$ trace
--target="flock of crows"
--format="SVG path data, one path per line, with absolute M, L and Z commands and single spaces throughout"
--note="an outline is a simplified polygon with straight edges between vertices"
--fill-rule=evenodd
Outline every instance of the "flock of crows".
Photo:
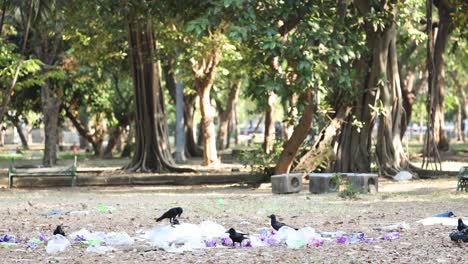
M 160 217 L 155 220 L 158 222 L 164 219 L 169 219 L 169 221 L 172 227 L 175 225 L 179 224 L 179 221 L 175 218 L 180 216 L 184 210 L 180 207 L 176 207 L 171 209 L 170 209 L 166 212 Z M 225 233 L 229 233 L 229 237 L 233 242 L 242 243 L 243 240 L 248 239 L 247 234 L 242 233 L 238 232 L 233 228 L 228 229 Z M 282 227 L 287 226 L 289 226 L 281 222 L 277 221 L 276 217 L 273 213 L 272 215 L 268 216 L 271 220 L 271 226 L 277 231 Z M 299 229 L 295 228 L 293 229 L 297 230 Z
M 155 220 L 158 222 L 165 219 L 169 219 L 171 226 L 180 224 L 176 217 L 180 217 L 184 210 L 180 207 L 176 207 L 170 209 L 166 212 L 160 217 Z M 464 224 L 461 218 L 458 220 L 458 224 L 457 228 L 458 232 L 454 232 L 450 234 L 450 238 L 455 241 L 459 241 L 468 242 L 468 225 Z M 225 232 L 229 233 L 229 237 L 233 242 L 242 243 L 243 240 L 248 239 L 248 234 L 238 232 L 233 228 L 231 228 Z M 277 231 L 282 227 L 289 226 L 284 223 L 277 221 L 276 216 L 272 214 L 268 216 L 271 220 L 271 227 Z M 54 235 L 59 234 L 65 236 L 64 232 L 60 224 L 53 232 Z M 297 227 L 293 229 L 298 230 Z

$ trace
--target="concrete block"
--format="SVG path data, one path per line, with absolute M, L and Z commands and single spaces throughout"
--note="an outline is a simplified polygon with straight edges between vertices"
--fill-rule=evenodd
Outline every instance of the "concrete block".
M 378 192 L 378 174 L 366 173 L 347 173 L 348 182 L 356 189 L 360 191 L 361 192 L 368 192 L 373 193 Z
M 272 192 L 277 194 L 292 193 L 296 193 L 301 191 L 302 187 L 302 178 L 304 174 L 300 173 L 295 173 L 297 174 L 287 174 L 275 175 L 271 176 L 272 190 Z
M 317 194 L 330 192 L 334 192 L 338 191 L 339 187 L 339 182 L 335 182 L 331 179 L 337 174 L 333 173 L 311 173 L 307 176 L 309 176 L 309 192 Z

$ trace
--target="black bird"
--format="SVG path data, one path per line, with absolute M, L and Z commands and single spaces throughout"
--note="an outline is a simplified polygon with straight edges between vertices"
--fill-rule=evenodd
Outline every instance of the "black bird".
M 277 232 L 281 227 L 286 226 L 291 227 L 287 225 L 284 223 L 280 222 L 276 220 L 276 216 L 273 214 L 269 216 L 268 216 L 271 220 L 271 225 Z M 299 230 L 296 228 L 290 227 L 296 230 Z
M 247 239 L 248 238 L 244 236 L 248 234 L 246 234 L 240 233 L 235 231 L 235 229 L 231 228 L 225 233 L 229 233 L 229 236 L 233 242 L 233 246 L 235 242 L 240 243 L 245 239 Z
M 63 236 L 65 236 L 65 234 L 62 228 L 62 225 L 58 225 L 54 231 L 53 234 L 55 235 L 59 234 Z
M 468 225 L 464 224 L 461 218 L 460 219 L 459 217 L 458 222 L 457 230 L 460 231 L 467 229 L 468 229 Z
M 179 217 L 180 217 L 183 211 L 184 210 L 180 207 L 177 207 L 170 209 L 166 212 L 160 217 L 155 220 L 158 222 L 164 219 L 169 219 L 171 226 L 175 224 L 179 224 L 179 221 L 174 218 Z

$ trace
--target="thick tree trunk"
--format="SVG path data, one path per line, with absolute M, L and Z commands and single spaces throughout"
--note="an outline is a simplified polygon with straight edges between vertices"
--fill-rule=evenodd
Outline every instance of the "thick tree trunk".
M 182 163 L 186 161 L 185 152 L 185 146 L 184 113 L 184 103 L 183 84 L 181 80 L 178 80 L 176 84 L 176 140 L 175 138 L 176 144 L 176 148 L 175 159 L 177 163 Z
M 404 113 L 403 117 L 401 121 L 400 132 L 400 136 L 402 139 L 404 135 L 411 120 L 412 111 L 414 102 L 415 102 L 416 98 L 415 92 L 413 90 L 415 78 L 415 73 L 413 72 L 409 72 L 411 73 L 407 73 L 407 75 L 402 87 L 401 86 L 402 97 L 402 101 L 404 112 Z
M 379 169 L 383 175 L 392 175 L 397 171 L 407 166 L 407 159 L 403 150 L 400 135 L 400 128 L 403 109 L 401 98 L 401 92 L 395 42 L 395 23 L 381 30 L 375 31 L 370 23 L 366 23 L 367 45 L 371 55 L 358 62 L 358 72 L 354 86 L 357 87 L 360 99 L 354 103 L 353 115 L 349 117 L 342 130 L 340 137 L 335 145 L 336 160 L 333 165 L 333 171 L 358 172 L 370 172 L 371 155 L 370 157 L 371 134 L 375 121 L 369 106 L 376 108 L 381 107 L 376 103 L 381 101 L 384 112 L 380 116 L 376 148 L 376 158 L 380 165 Z M 354 3 L 358 8 L 361 14 L 365 16 L 371 11 L 371 3 L 363 0 L 355 0 Z M 363 123 L 361 127 L 352 126 L 354 119 Z M 396 4 L 393 0 L 394 7 L 393 11 L 396 18 Z M 379 8 L 384 9 L 385 1 Z
M 392 176 L 396 175 L 400 170 L 408 168 L 409 162 L 404 150 L 401 140 L 400 128 L 404 109 L 403 110 L 402 98 L 398 68 L 396 44 L 396 24 L 391 24 L 393 25 L 385 29 L 380 48 L 380 53 L 377 71 L 380 77 L 385 76 L 386 82 L 379 85 L 379 80 L 375 80 L 374 85 L 379 87 L 379 99 L 383 104 L 385 112 L 380 117 L 380 121 L 378 125 L 378 129 L 376 149 L 376 157 L 381 175 Z M 394 15 L 397 16 L 395 10 Z
M 206 166 L 219 165 L 219 160 L 217 156 L 216 143 L 216 136 L 214 124 L 215 110 L 211 103 L 210 92 L 215 78 L 217 65 L 218 65 L 221 55 L 219 48 L 215 48 L 210 51 L 202 61 L 196 61 L 192 60 L 192 70 L 195 76 L 195 84 L 200 100 L 200 104 L 202 129 L 201 129 L 203 136 L 203 151 L 204 165 Z
M 284 143 L 282 151 L 277 164 L 275 168 L 275 174 L 281 174 L 289 172 L 294 159 L 298 151 L 300 146 L 310 132 L 313 115 L 313 102 L 311 92 L 307 91 L 303 97 L 301 101 L 304 101 L 306 105 L 303 112 L 298 124 L 294 129 L 293 133 L 289 140 Z
M 186 156 L 191 157 L 201 157 L 203 153 L 201 149 L 198 146 L 195 139 L 194 115 L 195 109 L 195 102 L 198 96 L 192 95 L 186 95 L 184 98 L 184 116 L 185 126 L 186 152 Z
M 218 150 L 222 150 L 226 148 L 229 138 L 229 124 L 232 119 L 233 113 L 239 95 L 241 83 L 240 79 L 235 77 L 235 79 L 230 90 L 225 111 L 219 103 L 218 110 L 220 123 L 219 121 L 219 128 L 217 140 L 217 146 Z
M 237 110 L 235 110 L 234 113 L 234 126 L 233 124 L 234 130 L 234 144 L 237 146 L 239 143 L 239 130 L 238 117 Z
M 419 129 L 419 138 L 418 142 L 421 144 L 423 144 L 424 140 L 424 133 L 423 129 L 424 123 L 424 114 L 423 116 L 424 111 L 426 111 L 424 106 L 425 105 L 421 104 L 420 112 Z
M 185 152 L 185 140 L 184 117 L 184 103 L 183 84 L 179 77 L 176 81 L 173 65 L 175 60 L 171 57 L 166 60 L 166 64 L 163 66 L 163 70 L 165 79 L 166 86 L 168 90 L 173 103 L 175 103 L 176 107 L 175 146 L 176 144 L 175 158 L 176 163 L 183 163 L 186 161 Z
M 168 132 L 165 113 L 163 92 L 160 83 L 160 68 L 158 64 L 153 62 L 155 46 L 152 24 L 152 20 L 142 21 L 130 16 L 128 25 L 129 41 L 129 55 L 132 74 L 135 98 L 136 114 L 135 130 L 136 134 L 135 152 L 131 162 L 127 165 L 126 169 L 130 171 L 144 172 L 149 171 L 157 172 L 168 171 L 187 171 L 187 169 L 177 168 L 171 155 L 168 137 Z
M 270 91 L 267 100 L 267 105 L 265 111 L 265 121 L 264 136 L 263 149 L 266 154 L 270 154 L 272 152 L 275 138 L 274 116 L 274 104 L 276 99 L 276 95 L 274 92 Z
M 452 19 L 450 13 L 454 10 L 448 0 L 438 0 L 433 2 L 438 7 L 439 21 L 439 25 L 435 42 L 434 53 L 434 64 L 435 68 L 434 77 L 434 91 L 432 105 L 434 112 L 434 123 L 433 130 L 435 143 L 438 149 L 444 151 L 449 150 L 449 142 L 446 135 L 445 128 L 444 107 L 445 85 L 445 51 L 451 30 L 452 32 Z
M 346 118 L 349 114 L 352 108 L 345 106 L 343 106 L 338 109 L 338 111 L 336 115 L 324 129 L 319 133 L 318 138 L 315 142 L 311 149 L 300 159 L 298 165 L 292 170 L 295 172 L 311 172 L 315 170 L 323 161 L 330 153 L 330 146 L 337 134 L 339 134 L 340 129 Z
M 17 116 L 12 116 L 7 113 L 6 116 L 14 126 L 16 129 L 20 138 L 22 145 L 23 148 L 28 149 L 28 140 L 24 134 L 20 124 Z
M 116 126 L 111 128 L 110 137 L 108 141 L 107 145 L 103 153 L 103 157 L 106 158 L 112 158 L 113 156 L 113 151 L 121 137 L 123 130 L 121 126 Z
M 53 88 L 54 84 L 48 79 L 42 87 L 41 91 L 42 105 L 42 109 L 44 117 L 44 127 L 45 141 L 43 163 L 44 166 L 49 167 L 56 165 L 57 161 L 57 153 L 58 131 L 58 119 L 61 102 L 61 96 L 57 96 L 62 93 L 57 91 L 61 89 L 57 87 Z
M 207 166 L 217 165 L 219 162 L 217 155 L 216 144 L 215 128 L 214 123 L 215 111 L 211 103 L 210 92 L 211 88 L 202 88 L 200 95 L 200 107 L 202 118 L 201 122 L 202 126 L 201 132 L 203 135 L 202 141 L 203 143 L 203 151 L 204 165 Z
M 23 148 L 27 149 L 28 147 L 28 141 L 26 137 L 23 132 L 23 129 L 22 129 L 20 124 L 17 121 L 16 124 L 14 124 L 20 138 L 22 145 Z
M 358 70 L 354 84 L 355 89 L 357 89 L 357 98 L 353 104 L 351 116 L 346 115 L 340 131 L 333 144 L 333 157 L 331 170 L 337 172 L 369 172 L 371 164 L 371 134 L 375 123 L 375 119 L 372 115 L 370 105 L 375 105 L 376 88 L 367 89 L 367 75 L 370 70 L 369 67 L 370 62 L 362 58 L 356 65 L 356 69 Z M 356 121 L 361 122 L 362 127 L 352 124 Z M 335 109 L 340 109 L 342 104 L 338 103 Z
M 289 108 L 287 111 L 286 110 L 288 119 L 284 124 L 284 140 L 287 141 L 291 136 L 294 130 L 294 128 L 298 113 L 297 108 L 297 94 L 293 94 L 289 99 Z
M 95 132 L 91 133 L 86 125 L 83 125 L 75 114 L 71 112 L 74 111 L 69 108 L 71 107 L 64 107 L 66 115 L 72 123 L 82 138 L 83 138 L 92 145 L 95 157 L 101 157 L 101 151 L 105 133 L 102 127 L 100 118 L 96 118 L 95 123 Z

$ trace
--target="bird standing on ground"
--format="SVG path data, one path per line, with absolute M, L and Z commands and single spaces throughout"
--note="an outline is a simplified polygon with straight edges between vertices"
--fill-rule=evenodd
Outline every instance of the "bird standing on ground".
M 457 230 L 460 231 L 467 229 L 468 229 L 468 225 L 464 224 L 462 219 L 460 218 L 459 217 L 458 222 Z
M 167 218 L 170 222 L 172 227 L 175 224 L 179 224 L 179 222 L 176 218 L 175 220 L 176 217 L 180 217 L 183 211 L 184 210 L 180 207 L 176 207 L 170 209 L 166 212 L 160 217 L 155 220 L 158 222 Z
M 280 222 L 276 220 L 276 216 L 274 214 L 270 214 L 272 215 L 268 216 L 271 220 L 271 226 L 277 231 L 282 227 L 286 226 L 291 227 L 289 226 L 284 223 Z M 299 230 L 296 228 L 290 227 L 296 230 Z
M 62 228 L 62 225 L 58 225 L 54 231 L 53 234 L 55 235 L 59 234 L 63 236 L 65 236 L 65 234 Z
M 235 242 L 240 243 L 245 239 L 247 239 L 248 238 L 244 236 L 248 234 L 246 234 L 240 233 L 235 231 L 235 229 L 231 228 L 225 233 L 229 233 L 229 236 L 233 242 L 233 246 Z

